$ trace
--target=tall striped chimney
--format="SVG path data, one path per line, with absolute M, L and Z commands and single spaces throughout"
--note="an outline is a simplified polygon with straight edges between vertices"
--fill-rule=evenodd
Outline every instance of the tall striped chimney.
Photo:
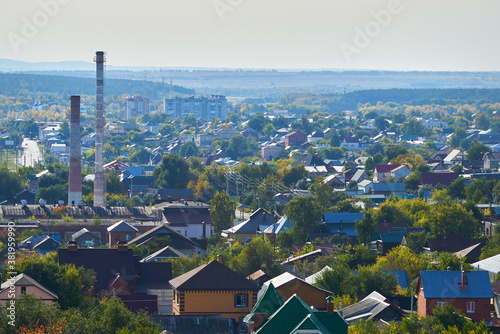
M 94 60 L 96 63 L 96 125 L 95 148 L 95 167 L 94 190 L 94 206 L 98 206 L 105 207 L 105 188 L 106 184 L 103 166 L 104 128 L 105 121 L 104 116 L 104 102 L 103 98 L 104 92 L 104 64 L 105 60 L 103 51 L 97 51 Z
M 80 96 L 71 96 L 70 101 L 71 101 L 70 118 L 70 141 L 69 164 L 69 179 L 68 202 L 68 206 L 76 206 L 82 203 L 81 166 L 81 153 L 80 130 Z

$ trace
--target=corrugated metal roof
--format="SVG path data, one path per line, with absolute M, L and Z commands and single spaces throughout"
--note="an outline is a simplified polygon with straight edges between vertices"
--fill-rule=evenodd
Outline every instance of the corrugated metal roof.
M 500 272 L 500 254 L 496 255 L 488 258 L 474 263 L 473 262 L 472 267 L 482 270 L 497 274 Z
M 420 276 L 424 293 L 426 299 L 430 298 L 447 299 L 452 298 L 456 299 L 461 298 L 492 298 L 493 296 L 488 272 L 482 271 L 465 272 L 467 284 L 464 290 L 461 287 L 462 271 L 421 271 Z

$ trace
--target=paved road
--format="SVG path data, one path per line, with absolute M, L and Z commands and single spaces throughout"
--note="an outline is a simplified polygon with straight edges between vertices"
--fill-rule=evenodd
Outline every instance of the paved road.
M 42 155 L 35 140 L 24 138 L 22 144 L 23 152 L 17 160 L 17 164 L 23 166 L 34 166 L 35 163 L 42 160 Z

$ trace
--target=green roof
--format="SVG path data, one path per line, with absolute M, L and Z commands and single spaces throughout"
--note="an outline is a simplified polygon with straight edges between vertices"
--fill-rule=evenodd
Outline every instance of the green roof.
M 292 333 L 299 329 L 315 329 L 319 330 L 324 334 L 348 334 L 348 326 L 344 319 L 336 312 L 329 314 L 325 312 L 320 312 L 304 303 L 298 296 L 294 294 L 259 328 L 254 332 L 260 334 Z
M 253 318 L 255 313 L 265 313 L 268 318 L 277 310 L 284 304 L 283 300 L 277 291 L 272 283 L 270 283 L 267 288 L 265 292 L 262 296 L 257 302 L 254 306 L 251 312 L 244 318 L 244 322 L 248 323 L 249 322 L 253 322 Z

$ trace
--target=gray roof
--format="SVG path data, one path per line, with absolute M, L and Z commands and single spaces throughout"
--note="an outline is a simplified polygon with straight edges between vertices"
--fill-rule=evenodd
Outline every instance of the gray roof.
M 497 255 L 490 257 L 474 263 L 473 262 L 472 267 L 482 270 L 497 274 L 500 272 L 500 254 L 497 254 Z
M 188 256 L 181 252 L 170 246 L 167 246 L 149 255 L 141 260 L 139 261 L 142 262 L 149 262 L 157 258 L 159 259 L 172 258 L 177 258 L 184 257 Z
M 88 231 L 90 230 L 85 229 L 87 228 L 82 228 L 81 230 L 75 233 L 71 236 L 72 240 L 75 240 L 83 235 L 90 232 Z

